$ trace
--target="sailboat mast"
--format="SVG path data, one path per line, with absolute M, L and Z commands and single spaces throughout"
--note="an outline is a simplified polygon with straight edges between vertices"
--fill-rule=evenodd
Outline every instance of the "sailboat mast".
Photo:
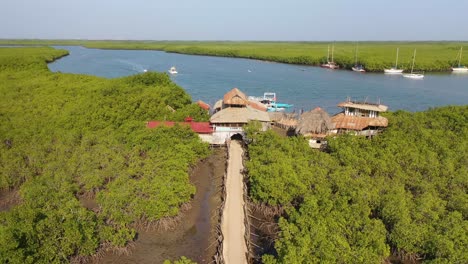
M 461 65 L 462 53 L 462 48 L 461 46 L 460 53 L 460 54 L 458 66 L 460 69 Z
M 397 69 L 398 59 L 399 52 L 399 48 L 397 48 L 396 61 L 395 65 L 395 69 Z
M 357 65 L 357 56 L 358 50 L 358 46 L 356 43 L 355 54 L 355 65 Z
M 415 48 L 414 52 L 412 65 L 411 74 L 413 73 L 414 64 L 415 62 L 416 50 Z
M 331 56 L 332 54 L 331 58 L 331 62 L 334 62 L 334 43 L 332 46 L 332 51 Z
M 327 63 L 331 61 L 329 60 L 330 58 L 330 47 L 328 44 L 327 58 Z

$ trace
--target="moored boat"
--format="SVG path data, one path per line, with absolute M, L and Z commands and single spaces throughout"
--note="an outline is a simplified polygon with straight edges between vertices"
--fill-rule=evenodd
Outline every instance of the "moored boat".
M 355 64 L 352 68 L 352 71 L 364 73 L 362 72 L 366 72 L 365 71 L 364 67 L 360 64 L 358 64 L 358 47 L 356 44 L 355 55 Z
M 465 66 L 461 65 L 462 53 L 462 47 L 461 47 L 459 52 L 458 61 L 458 65 L 457 67 L 453 67 L 451 68 L 452 72 L 457 73 L 468 73 L 468 68 Z
M 403 74 L 403 77 L 407 78 L 416 79 L 422 79 L 424 78 L 424 74 L 420 73 L 409 73 L 407 74 Z
M 178 73 L 175 67 L 173 67 L 175 66 L 172 67 L 167 71 L 171 74 L 177 74 Z
M 402 74 L 403 70 L 404 69 L 389 68 L 391 69 L 384 69 L 384 73 L 389 74 Z
M 334 45 L 332 45 L 331 60 L 330 59 L 330 46 L 328 46 L 327 61 L 327 63 L 321 65 L 322 68 L 334 69 L 338 69 L 340 67 L 334 61 L 334 56 L 333 58 L 334 50 Z
M 262 104 L 266 107 L 268 112 L 277 112 L 284 111 L 289 108 L 293 106 L 292 104 L 281 103 L 277 102 L 276 93 L 270 92 L 265 92 L 263 96 L 264 97 L 259 97 L 249 96 L 248 98 L 249 100 L 258 102 Z
M 413 79 L 422 79 L 424 78 L 424 74 L 422 73 L 413 72 L 415 60 L 416 54 L 416 49 L 414 50 L 412 66 L 411 71 L 409 74 L 403 74 L 403 77 Z
M 389 68 L 391 69 L 384 69 L 384 73 L 389 74 L 401 74 L 403 71 L 403 69 L 399 69 L 397 68 L 398 62 L 399 47 L 398 49 L 397 47 L 396 58 L 395 67 Z
M 352 67 L 352 70 L 356 72 L 366 72 L 362 65 L 356 65 Z

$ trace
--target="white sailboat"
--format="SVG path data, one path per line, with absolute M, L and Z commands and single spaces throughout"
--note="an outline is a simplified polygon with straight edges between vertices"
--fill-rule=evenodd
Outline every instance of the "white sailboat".
M 462 48 L 461 46 L 458 58 L 459 59 L 458 62 L 458 66 L 456 67 L 452 67 L 451 70 L 455 73 L 468 73 L 468 68 L 465 66 L 461 65 L 462 53 Z
M 339 67 L 334 61 L 333 55 L 334 53 L 334 45 L 332 45 L 331 60 L 331 61 L 329 60 L 330 54 L 330 46 L 328 46 L 327 63 L 321 65 L 321 67 L 331 69 L 338 69 Z
M 415 48 L 414 52 L 412 64 L 411 73 L 407 74 L 403 74 L 403 77 L 407 78 L 416 79 L 420 79 L 424 78 L 424 74 L 420 73 L 413 72 L 415 60 L 416 54 L 416 50 Z
M 397 68 L 398 60 L 399 48 L 397 48 L 396 58 L 395 67 L 393 67 L 389 69 L 384 69 L 384 73 L 389 74 L 401 74 L 403 71 L 403 69 L 399 69 Z
M 355 55 L 355 64 L 352 68 L 353 71 L 357 72 L 361 72 L 361 73 L 365 72 L 365 71 L 364 67 L 360 64 L 358 66 L 358 47 L 356 44 Z

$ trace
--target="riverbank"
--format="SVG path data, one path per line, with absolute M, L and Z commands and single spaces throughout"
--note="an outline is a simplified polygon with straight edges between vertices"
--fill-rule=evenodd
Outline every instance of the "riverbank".
M 138 230 L 138 237 L 133 246 L 129 255 L 120 255 L 115 252 L 107 252 L 100 258 L 95 261 L 95 263 L 162 263 L 165 259 L 174 260 L 184 256 L 198 263 L 210 263 L 215 253 L 217 244 L 216 241 L 217 237 L 216 228 L 219 218 L 218 208 L 221 202 L 221 190 L 222 179 L 225 169 L 225 149 L 216 149 L 213 154 L 203 161 L 201 161 L 191 174 L 190 180 L 195 186 L 197 190 L 190 204 L 190 208 L 181 214 L 182 220 L 176 224 L 174 228 L 167 230 Z
M 175 53 L 197 55 L 244 58 L 292 64 L 318 66 L 327 61 L 327 48 L 333 42 L 232 42 L 228 41 L 220 42 L 190 41 L 98 41 L 73 40 L 0 40 L 0 45 L 64 45 L 83 46 L 89 48 L 121 50 L 158 50 Z M 383 72 L 383 69 L 394 66 L 396 53 L 396 48 L 399 48 L 399 68 L 407 70 L 411 69 L 412 52 L 417 49 L 417 57 L 414 70 L 432 72 L 447 72 L 457 61 L 457 55 L 462 45 L 468 51 L 468 42 L 390 42 L 358 42 L 358 63 L 362 64 L 368 72 Z M 342 69 L 351 69 L 355 62 L 355 56 L 356 42 L 334 42 L 334 60 Z M 468 56 L 464 56 L 462 64 L 468 64 Z

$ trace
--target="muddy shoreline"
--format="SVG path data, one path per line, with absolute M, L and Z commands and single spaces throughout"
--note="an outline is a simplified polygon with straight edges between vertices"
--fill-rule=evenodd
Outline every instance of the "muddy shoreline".
M 121 255 L 107 251 L 101 258 L 92 263 L 162 263 L 166 260 L 178 260 L 182 255 L 198 263 L 210 263 L 213 259 L 217 245 L 216 241 L 217 237 L 216 226 L 219 220 L 219 214 L 218 209 L 221 203 L 221 190 L 222 180 L 225 170 L 226 150 L 223 148 L 213 150 L 213 154 L 206 159 L 200 162 L 193 170 L 190 176 L 191 183 L 195 185 L 197 191 L 190 203 L 191 207 L 183 213 L 181 220 L 173 229 L 165 231 L 151 230 L 138 230 L 138 237 L 134 243 L 130 255 Z
M 0 190 L 0 212 L 7 211 L 20 204 L 21 200 L 21 197 L 19 193 L 18 189 L 14 189 L 8 190 L 10 189 L 6 189 L 4 190 Z

